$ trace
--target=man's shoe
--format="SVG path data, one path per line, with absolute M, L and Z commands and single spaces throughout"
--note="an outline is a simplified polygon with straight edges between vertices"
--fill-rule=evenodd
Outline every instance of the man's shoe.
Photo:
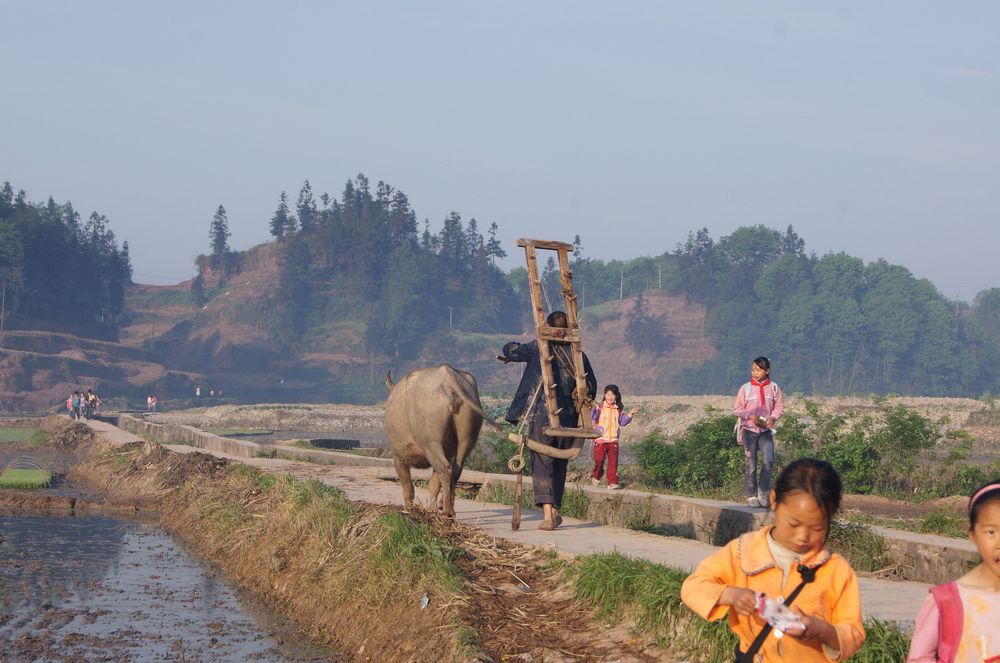
M 545 531 L 553 531 L 556 526 L 552 520 L 545 519 L 539 524 L 538 529 Z
M 556 515 L 554 524 L 555 528 L 557 528 L 562 525 L 563 519 L 561 515 Z
M 620 485 L 618 484 L 609 484 L 608 486 L 608 490 L 611 491 L 620 490 Z
M 761 508 L 762 505 L 756 496 L 747 499 L 747 506 L 751 508 Z
M 600 480 L 592 477 L 591 480 L 592 485 L 595 486 L 595 487 L 600 485 Z
M 757 499 L 761 508 L 765 508 L 765 509 L 769 508 L 769 496 L 766 495 L 762 496 L 758 496 Z

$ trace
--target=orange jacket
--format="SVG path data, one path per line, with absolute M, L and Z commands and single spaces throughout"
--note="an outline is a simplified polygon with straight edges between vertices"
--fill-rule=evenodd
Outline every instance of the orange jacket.
M 703 560 L 682 585 L 681 596 L 684 603 L 700 616 L 711 621 L 729 614 L 729 627 L 739 637 L 741 650 L 746 651 L 765 623 L 756 615 L 742 616 L 717 603 L 724 589 L 731 586 L 762 592 L 773 598 L 790 594 L 801 583 L 801 577 L 794 565 L 781 588 L 782 572 L 776 565 L 767 543 L 768 527 L 742 535 Z M 822 618 L 836 628 L 839 644 L 839 659 L 829 658 L 818 640 L 804 642 L 790 636 L 778 639 L 772 634 L 767 637 L 756 660 L 763 661 L 806 663 L 846 659 L 860 648 L 865 638 L 857 576 L 848 562 L 841 556 L 825 549 L 799 561 L 809 567 L 819 566 L 814 582 L 807 584 L 792 604 L 806 614 Z

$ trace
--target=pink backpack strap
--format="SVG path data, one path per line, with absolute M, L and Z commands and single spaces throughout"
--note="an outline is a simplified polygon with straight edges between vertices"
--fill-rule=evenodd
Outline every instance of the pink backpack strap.
M 935 586 L 930 590 L 933 596 L 940 615 L 939 640 L 937 654 L 939 663 L 953 663 L 960 643 L 964 624 L 964 611 L 958 588 L 955 581 Z

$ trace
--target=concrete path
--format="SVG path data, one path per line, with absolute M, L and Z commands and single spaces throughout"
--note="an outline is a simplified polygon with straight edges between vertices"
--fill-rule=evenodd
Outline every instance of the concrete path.
M 455 508 L 460 521 L 488 532 L 493 536 L 531 546 L 551 548 L 562 553 L 573 555 L 618 551 L 630 557 L 647 559 L 657 563 L 689 570 L 718 548 L 694 540 L 657 535 L 566 518 L 564 524 L 554 532 L 539 531 L 536 526 L 541 520 L 541 510 L 522 510 L 521 528 L 517 533 L 510 530 L 512 508 L 507 505 L 457 499 Z M 351 500 L 373 503 L 402 505 L 402 494 L 398 484 L 389 479 L 395 476 L 390 468 L 328 465 L 268 458 L 241 458 L 218 452 L 208 452 L 215 456 L 246 463 L 269 473 L 288 473 L 299 479 L 315 479 L 342 489 Z M 914 582 L 860 577 L 864 616 L 907 624 L 912 623 L 930 585 Z M 92 421 L 88 424 L 104 438 L 116 444 L 124 444 L 141 438 L 105 422 Z M 206 451 L 185 445 L 169 445 L 169 449 L 181 453 Z M 487 476 L 476 472 L 465 472 L 462 479 L 474 482 L 481 481 Z M 427 490 L 417 488 L 417 498 L 427 500 Z M 416 470 L 415 478 L 429 478 L 429 472 Z

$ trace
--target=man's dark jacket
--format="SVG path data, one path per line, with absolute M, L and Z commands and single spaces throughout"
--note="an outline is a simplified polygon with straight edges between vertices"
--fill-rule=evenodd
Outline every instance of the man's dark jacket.
M 506 361 L 526 363 L 517 391 L 505 417 L 508 422 L 517 425 L 528 405 L 534 391 L 541 380 L 541 364 L 537 340 L 526 343 L 511 341 L 503 347 L 502 356 Z M 554 353 L 551 361 L 556 388 L 557 405 L 561 408 L 559 419 L 561 426 L 572 427 L 578 426 L 578 413 L 571 398 L 576 385 L 571 364 L 564 367 L 562 362 Z M 590 399 L 595 398 L 597 390 L 596 378 L 588 358 L 584 352 L 583 361 Z M 547 412 L 544 395 L 540 390 L 535 403 L 536 412 Z M 567 345 L 565 357 L 572 357 Z M 549 346 L 554 348 L 555 344 Z

